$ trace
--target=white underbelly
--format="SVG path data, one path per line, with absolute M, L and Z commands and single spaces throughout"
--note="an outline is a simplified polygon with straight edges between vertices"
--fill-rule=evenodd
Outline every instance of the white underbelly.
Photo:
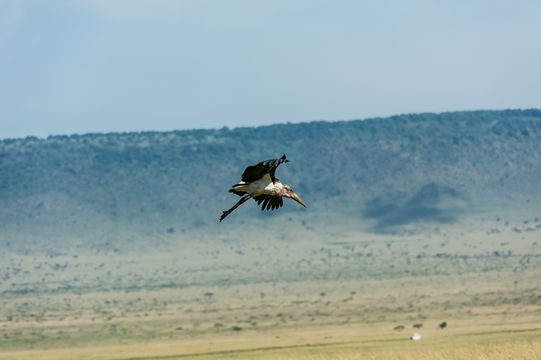
M 250 194 L 252 195 L 256 195 L 267 194 L 269 195 L 274 194 L 275 188 L 274 183 L 273 185 L 272 181 L 268 181 L 264 178 L 250 184 Z
M 266 176 L 254 182 L 236 187 L 236 189 L 243 191 L 253 196 L 262 195 L 273 195 L 277 194 L 280 190 L 279 188 L 281 184 L 279 182 L 275 184 L 271 181 L 270 176 Z

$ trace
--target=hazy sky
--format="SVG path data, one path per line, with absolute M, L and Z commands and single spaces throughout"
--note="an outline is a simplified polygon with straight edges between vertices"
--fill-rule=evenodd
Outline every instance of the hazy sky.
M 541 107 L 541 1 L 442 1 L 330 1 L 257 1 L 77 0 L 19 1 L 1 0 L 0 5 L 0 138 L 95 132 L 157 130 L 251 126 L 287 122 L 352 119 L 416 112 Z

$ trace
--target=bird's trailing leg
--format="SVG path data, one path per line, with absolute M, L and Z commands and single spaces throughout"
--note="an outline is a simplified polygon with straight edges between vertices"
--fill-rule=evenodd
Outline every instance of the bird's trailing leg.
M 237 208 L 245 202 L 251 198 L 251 195 L 245 195 L 230 209 L 226 211 L 223 211 L 223 213 L 221 216 L 219 221 L 221 222 L 226 217 Z

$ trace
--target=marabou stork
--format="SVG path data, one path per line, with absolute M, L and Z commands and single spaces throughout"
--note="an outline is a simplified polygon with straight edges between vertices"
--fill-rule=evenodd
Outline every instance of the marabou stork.
M 220 218 L 220 222 L 238 207 L 251 198 L 255 200 L 259 206 L 262 203 L 261 210 L 275 210 L 283 205 L 283 197 L 290 198 L 296 201 L 306 208 L 306 206 L 297 194 L 292 190 L 290 186 L 282 184 L 275 176 L 276 168 L 283 163 L 289 162 L 285 154 L 279 159 L 267 160 L 252 166 L 247 167 L 242 175 L 241 180 L 238 184 L 233 185 L 229 192 L 233 193 L 242 197 L 230 210 L 224 211 Z

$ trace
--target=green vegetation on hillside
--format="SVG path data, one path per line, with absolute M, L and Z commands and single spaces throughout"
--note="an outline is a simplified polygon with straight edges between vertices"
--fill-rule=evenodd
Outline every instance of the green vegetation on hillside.
M 237 181 L 245 166 L 286 153 L 292 162 L 279 169 L 278 176 L 291 185 L 310 206 L 305 211 L 286 201 L 286 207 L 273 214 L 259 211 L 251 202 L 240 209 L 223 224 L 221 229 L 242 223 L 245 217 L 257 223 L 258 219 L 286 222 L 294 215 L 295 226 L 311 220 L 324 227 L 332 225 L 334 215 L 371 226 L 374 232 L 393 232 L 396 227 L 421 222 L 443 223 L 455 221 L 464 211 L 491 199 L 526 201 L 537 195 L 541 180 L 541 110 L 505 110 L 406 115 L 366 120 L 275 125 L 255 128 L 161 132 L 95 134 L 0 140 L 0 227 L 5 234 L 53 236 L 60 234 L 81 238 L 88 235 L 107 242 L 107 234 L 125 235 L 127 228 L 136 229 L 130 236 L 139 240 L 146 234 L 158 234 L 217 228 L 217 217 L 236 200 L 226 189 Z

